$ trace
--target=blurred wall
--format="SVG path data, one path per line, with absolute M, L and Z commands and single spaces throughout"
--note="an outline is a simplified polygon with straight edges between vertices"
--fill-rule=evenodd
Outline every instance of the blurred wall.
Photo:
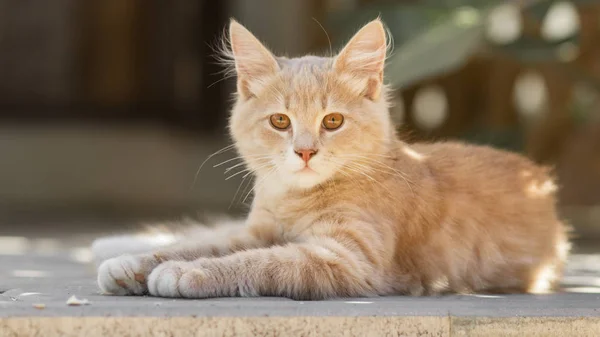
M 215 168 L 211 166 L 234 156 L 233 152 L 217 156 L 205 165 L 194 184 L 197 169 L 206 157 L 229 143 L 225 127 L 230 95 L 235 86 L 232 80 L 222 81 L 221 69 L 214 61 L 212 48 L 221 36 L 230 17 L 235 17 L 250 28 L 280 54 L 297 55 L 311 51 L 324 41 L 324 34 L 314 21 L 306 18 L 323 16 L 321 1 L 210 1 L 178 0 L 167 2 L 156 0 L 112 0 L 83 2 L 67 0 L 49 2 L 0 0 L 0 158 L 0 218 L 36 217 L 91 214 L 118 214 L 144 215 L 192 213 L 196 211 L 239 211 L 247 208 L 241 203 L 249 189 L 234 196 L 242 180 L 238 179 L 225 180 L 224 167 Z
M 236 0 L 218 1 L 172 0 L 34 1 L 0 0 L 0 219 L 30 215 L 89 213 L 102 214 L 175 214 L 206 210 L 243 211 L 249 184 L 238 176 L 225 181 L 224 167 L 212 166 L 235 156 L 231 151 L 215 156 L 205 164 L 194 184 L 197 169 L 207 156 L 229 144 L 226 123 L 234 79 L 224 80 L 211 48 L 222 35 L 231 16 L 242 22 L 278 55 L 329 54 L 329 36 L 335 49 L 363 23 L 381 14 L 396 39 L 396 49 L 392 54 L 386 75 L 390 82 L 400 83 L 394 95 L 393 117 L 402 124 L 400 133 L 411 141 L 456 138 L 520 151 L 538 161 L 556 166 L 563 185 L 560 205 L 575 208 L 578 217 L 599 228 L 600 183 L 598 126 L 600 62 L 599 34 L 600 8 L 598 3 L 583 0 L 536 4 L 558 6 L 558 28 L 572 30 L 567 36 L 555 41 L 544 41 L 542 31 L 549 14 L 537 7 L 525 14 L 509 2 L 496 2 L 500 19 L 484 21 L 476 8 L 484 2 L 472 0 L 426 2 L 409 0 Z M 491 26 L 512 34 L 512 40 L 492 41 Z M 479 49 L 461 50 L 472 45 L 455 39 L 476 37 Z M 405 78 L 416 68 L 428 74 L 409 81 Z
M 75 9 L 75 0 L 58 0 L 50 2 L 38 1 L 22 1 L 0 0 L 0 106 L 11 107 L 31 105 L 45 105 L 64 104 L 70 100 L 72 96 L 77 59 L 77 47 L 75 43 L 78 32 L 72 14 Z
M 280 55 L 297 56 L 311 51 L 314 46 L 314 37 L 319 27 L 310 17 L 317 18 L 322 15 L 319 9 L 323 2 L 314 0 L 300 1 L 286 0 L 282 1 L 272 0 L 256 0 L 252 1 L 236 0 L 231 3 L 233 16 L 238 19 L 257 36 L 259 36 L 272 51 Z

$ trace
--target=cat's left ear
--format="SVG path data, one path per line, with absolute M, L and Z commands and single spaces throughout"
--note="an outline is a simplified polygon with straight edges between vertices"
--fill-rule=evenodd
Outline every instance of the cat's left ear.
M 334 60 L 334 69 L 342 76 L 348 76 L 348 78 L 358 82 L 352 85 L 358 85 L 365 96 L 371 100 L 375 100 L 379 98 L 383 84 L 383 75 L 387 49 L 386 31 L 380 19 L 376 19 L 365 25 L 359 32 L 357 32 L 354 36 L 346 45 Z
M 231 19 L 229 34 L 231 49 L 235 63 L 238 82 L 238 92 L 242 97 L 246 99 L 255 95 L 259 91 L 264 78 L 273 75 L 279 70 L 279 66 L 276 60 L 270 51 L 247 29 L 236 21 Z

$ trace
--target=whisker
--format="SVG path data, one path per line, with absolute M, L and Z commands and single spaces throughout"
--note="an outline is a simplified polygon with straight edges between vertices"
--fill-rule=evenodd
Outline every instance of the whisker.
M 226 75 L 207 86 L 207 90 L 208 89 L 217 84 L 228 79 L 233 78 L 236 76 L 234 75 Z
M 351 166 L 349 166 L 349 163 L 345 163 L 345 164 L 337 162 L 337 164 L 348 169 L 353 172 L 363 175 L 369 179 L 373 181 L 377 181 L 374 178 L 362 171 L 361 171 L 359 167 Z
M 373 181 L 377 183 L 391 195 L 392 194 L 390 190 L 389 190 L 387 186 L 380 181 L 376 179 L 373 178 L 364 172 L 359 170 L 357 171 L 362 174 L 372 178 L 372 182 Z M 347 167 L 349 167 L 348 165 Z
M 226 163 L 236 160 L 240 160 L 245 158 L 249 158 L 256 159 L 256 158 L 260 159 L 264 157 L 264 158 L 268 158 L 270 156 L 263 154 L 259 154 L 255 155 L 243 155 L 237 156 L 233 158 L 226 160 L 215 165 L 212 166 L 215 168 L 221 166 Z
M 407 175 L 394 168 L 380 161 L 372 159 L 373 158 L 363 157 L 361 158 L 359 158 L 375 164 L 379 165 L 388 169 L 404 177 Z
M 339 172 L 346 176 L 347 177 L 352 178 L 352 176 L 346 172 L 342 170 L 345 168 L 342 165 L 339 169 Z
M 253 173 L 254 173 L 254 171 L 250 170 L 251 171 L 247 173 L 242 177 L 245 178 Z M 259 168 L 259 169 L 264 167 L 266 166 L 262 166 L 260 167 Z
M 363 175 L 368 178 L 368 179 L 372 181 L 376 181 L 377 180 L 365 172 L 360 170 L 360 167 L 352 166 L 351 166 L 347 164 L 346 165 L 345 167 L 355 172 Z
M 354 154 L 350 154 L 348 155 L 339 155 L 339 157 L 354 158 L 362 159 L 368 162 L 377 164 L 381 166 L 389 169 L 399 174 L 404 175 L 403 173 L 384 163 L 378 160 L 369 157 L 369 156 Z M 387 156 L 385 156 L 391 158 L 393 157 Z
M 230 162 L 236 160 L 242 160 L 243 158 L 243 156 L 239 156 L 232 158 L 221 162 L 217 164 L 213 165 L 213 168 L 215 168 Z
M 234 177 L 243 173 L 248 172 L 247 176 L 248 175 L 252 173 L 256 170 L 264 168 L 270 166 L 268 165 L 272 165 L 271 162 L 268 162 L 264 164 L 255 169 L 247 168 L 239 171 L 225 178 L 225 180 L 228 180 Z
M 242 170 L 235 173 L 225 178 L 226 181 L 230 179 L 243 173 L 250 172 L 248 171 L 252 172 L 253 171 L 249 168 Z
M 329 35 L 321 23 L 314 17 L 312 19 L 315 21 L 322 30 L 324 33 L 327 39 L 329 46 L 330 57 L 332 57 L 334 56 L 331 42 Z
M 364 156 L 356 156 L 353 158 L 357 158 L 357 159 L 366 161 L 368 165 L 368 163 L 377 165 L 393 172 L 395 176 L 397 176 L 403 179 L 407 186 L 411 191 L 412 194 L 415 195 L 412 186 L 410 185 L 415 183 L 408 179 L 407 180 L 406 174 L 403 173 L 386 164 L 368 157 Z M 374 170 L 383 173 L 392 174 L 389 172 L 383 171 L 382 169 L 372 168 Z
M 242 162 L 227 168 L 226 170 L 225 168 L 224 174 L 226 174 L 230 171 L 240 166 L 242 166 L 246 164 L 245 162 Z
M 382 165 L 387 169 L 395 173 L 394 176 L 397 176 L 403 179 L 413 194 L 414 196 L 414 192 L 412 188 L 405 177 L 401 173 L 386 165 L 378 161 L 374 160 L 370 158 L 364 157 L 363 159 L 368 159 L 372 162 L 363 163 L 353 162 L 349 162 L 343 163 L 329 158 L 329 160 L 340 165 L 340 171 L 341 173 L 341 168 L 345 168 L 352 171 L 352 172 L 360 174 L 370 179 L 369 180 L 376 182 L 389 193 L 392 194 L 388 188 L 380 181 L 374 178 L 366 172 L 377 172 L 385 174 L 392 174 L 392 173 L 376 167 L 370 166 L 367 164 L 378 164 Z
M 226 174 L 232 170 L 236 168 L 248 164 L 245 162 L 246 161 L 242 162 L 227 168 L 224 172 L 224 174 Z M 253 159 L 259 160 L 271 158 L 268 156 L 263 156 L 265 157 L 255 158 Z
M 242 180 L 238 186 L 234 195 L 228 207 L 228 210 L 232 207 L 236 200 L 236 198 L 238 195 L 242 186 L 246 182 L 247 176 L 245 174 Z M 252 181 L 252 178 L 250 178 L 250 181 Z M 247 188 L 247 185 L 246 188 L 244 190 Z
M 238 200 L 238 203 L 243 203 L 241 199 L 242 196 L 246 194 L 249 188 L 253 187 L 256 182 L 254 181 L 255 177 L 254 175 L 249 181 L 249 182 L 244 188 Z M 248 175 L 244 175 L 245 178 Z
M 208 160 L 215 156 L 228 151 L 234 148 L 235 144 L 231 144 L 217 151 L 210 155 L 203 161 L 199 167 L 196 172 L 191 186 L 190 189 L 193 189 L 197 180 L 199 174 L 202 168 Z
M 276 166 L 270 170 L 261 180 L 257 182 L 254 186 L 246 195 L 242 201 L 242 203 L 245 203 L 246 200 L 251 193 L 258 187 L 263 183 L 267 180 L 266 179 L 270 177 L 273 173 L 277 171 L 277 167 Z

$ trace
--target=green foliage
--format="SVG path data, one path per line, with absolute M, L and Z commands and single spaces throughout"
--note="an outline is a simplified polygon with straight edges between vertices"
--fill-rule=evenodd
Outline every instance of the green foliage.
M 537 63 L 563 61 L 570 46 L 577 46 L 579 36 L 572 36 L 559 41 L 551 41 L 523 36 L 511 43 L 504 45 L 497 45 L 487 39 L 485 33 L 488 16 L 494 7 L 507 2 L 500 0 L 425 0 L 409 4 L 390 4 L 388 0 L 384 6 L 376 4 L 359 10 L 333 13 L 328 23 L 329 28 L 337 37 L 337 42 L 348 38 L 364 23 L 378 16 L 383 19 L 394 39 L 395 50 L 389 58 L 386 75 L 389 83 L 396 88 L 406 87 L 430 77 L 452 72 L 464 65 L 472 56 L 481 53 L 494 53 L 507 56 L 522 62 Z M 528 19 L 541 22 L 552 5 L 559 1 L 549 0 L 531 0 L 525 2 L 524 12 Z M 577 5 L 599 0 L 572 0 Z

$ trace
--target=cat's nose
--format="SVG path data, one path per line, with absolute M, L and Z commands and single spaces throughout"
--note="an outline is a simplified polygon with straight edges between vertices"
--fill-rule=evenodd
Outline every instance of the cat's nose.
M 302 158 L 305 163 L 309 163 L 308 162 L 317 152 L 317 150 L 311 149 L 300 149 L 298 150 L 294 150 L 297 155 L 301 158 Z

